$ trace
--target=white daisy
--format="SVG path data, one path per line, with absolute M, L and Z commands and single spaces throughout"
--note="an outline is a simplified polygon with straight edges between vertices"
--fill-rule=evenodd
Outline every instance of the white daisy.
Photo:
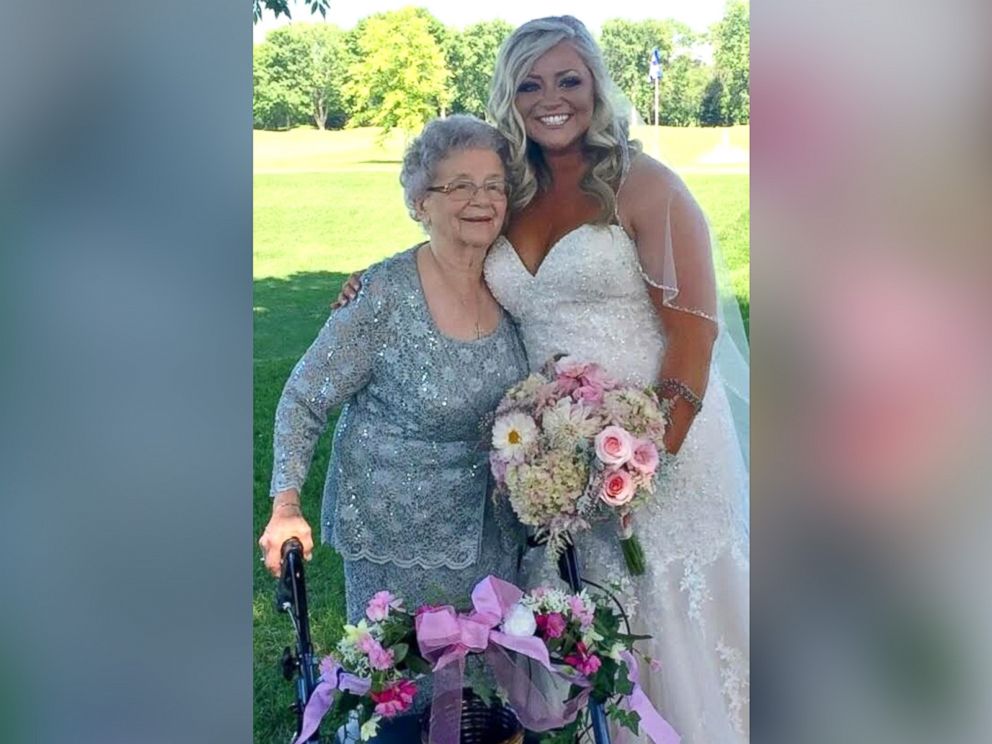
M 538 434 L 538 429 L 533 419 L 527 414 L 520 412 L 514 412 L 497 419 L 493 428 L 492 445 L 506 462 L 520 461 L 528 448 L 536 441 Z

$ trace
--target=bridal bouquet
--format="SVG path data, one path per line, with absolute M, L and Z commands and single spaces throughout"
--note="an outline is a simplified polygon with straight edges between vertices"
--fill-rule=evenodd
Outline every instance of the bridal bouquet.
M 361 740 L 367 741 L 376 735 L 381 721 L 406 712 L 412 704 L 417 690 L 416 679 L 430 672 L 430 665 L 416 653 L 415 616 L 406 611 L 401 601 L 387 591 L 380 591 L 370 601 L 366 609 L 366 618 L 354 625 L 345 624 L 343 636 L 333 652 L 320 662 L 320 680 L 305 708 L 302 729 L 296 743 L 305 742 L 329 712 L 331 725 L 335 729 L 346 722 L 350 716 L 357 715 Z
M 632 529 L 631 515 L 654 491 L 654 477 L 658 469 L 666 426 L 666 411 L 652 390 L 620 385 L 595 364 L 565 357 L 548 362 L 541 372 L 532 374 L 507 392 L 497 408 L 490 459 L 498 492 L 506 495 L 521 522 L 537 528 L 538 537 L 547 537 L 550 558 L 556 558 L 566 546 L 570 532 L 589 529 L 591 521 L 616 518 L 626 563 L 632 574 L 644 573 L 643 551 Z

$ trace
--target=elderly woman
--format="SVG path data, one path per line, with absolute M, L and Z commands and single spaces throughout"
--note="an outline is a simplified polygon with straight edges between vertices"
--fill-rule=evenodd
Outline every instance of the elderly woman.
M 514 582 L 522 543 L 514 516 L 488 499 L 488 444 L 492 414 L 504 391 L 527 373 L 526 359 L 512 322 L 489 291 L 482 275 L 485 254 L 503 227 L 507 206 L 506 164 L 510 156 L 507 142 L 495 129 L 472 117 L 456 116 L 430 122 L 406 152 L 400 178 L 411 215 L 422 224 L 430 239 L 367 269 L 359 296 L 345 308 L 334 312 L 291 374 L 278 405 L 275 424 L 272 517 L 259 541 L 268 569 L 278 572 L 282 542 L 298 535 L 307 554 L 312 548 L 310 529 L 301 514 L 299 496 L 318 439 L 334 406 L 344 404 L 336 429 L 324 492 L 321 533 L 344 558 L 347 616 L 352 623 L 361 617 L 372 594 L 386 588 L 414 607 L 423 603 L 465 601 L 479 579 L 492 574 Z

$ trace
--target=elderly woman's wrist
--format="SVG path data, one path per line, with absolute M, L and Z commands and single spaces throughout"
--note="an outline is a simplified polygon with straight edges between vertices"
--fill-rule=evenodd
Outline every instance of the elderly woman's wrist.
M 294 489 L 288 489 L 275 494 L 273 501 L 273 514 L 278 514 L 283 515 L 292 513 L 294 509 L 298 512 L 301 512 L 301 505 L 298 491 Z

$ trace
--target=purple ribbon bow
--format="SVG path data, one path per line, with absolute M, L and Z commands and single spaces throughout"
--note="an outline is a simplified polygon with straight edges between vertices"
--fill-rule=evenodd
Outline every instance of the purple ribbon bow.
M 320 662 L 321 680 L 314 690 L 304 710 L 301 732 L 293 744 L 301 744 L 316 731 L 322 719 L 332 705 L 335 694 L 338 690 L 350 692 L 359 696 L 367 694 L 371 687 L 371 680 L 345 672 L 333 657 L 327 656 Z
M 458 744 L 460 737 L 461 707 L 465 657 L 470 653 L 485 653 L 498 681 L 504 676 L 508 656 L 498 649 L 513 651 L 534 660 L 549 671 L 553 672 L 546 646 L 539 638 L 508 635 L 496 629 L 509 611 L 523 596 L 523 592 L 513 585 L 490 575 L 477 584 L 472 593 L 473 611 L 466 615 L 458 615 L 451 606 L 423 613 L 416 618 L 416 636 L 421 653 L 434 667 L 434 699 L 432 705 L 429 743 L 434 744 Z
M 622 651 L 620 657 L 628 666 L 628 677 L 633 685 L 633 691 L 625 697 L 621 705 L 626 708 L 639 714 L 640 718 L 640 727 L 649 738 L 656 744 L 679 744 L 681 738 L 671 725 L 658 713 L 639 684 L 638 666 L 635 657 L 628 651 Z

